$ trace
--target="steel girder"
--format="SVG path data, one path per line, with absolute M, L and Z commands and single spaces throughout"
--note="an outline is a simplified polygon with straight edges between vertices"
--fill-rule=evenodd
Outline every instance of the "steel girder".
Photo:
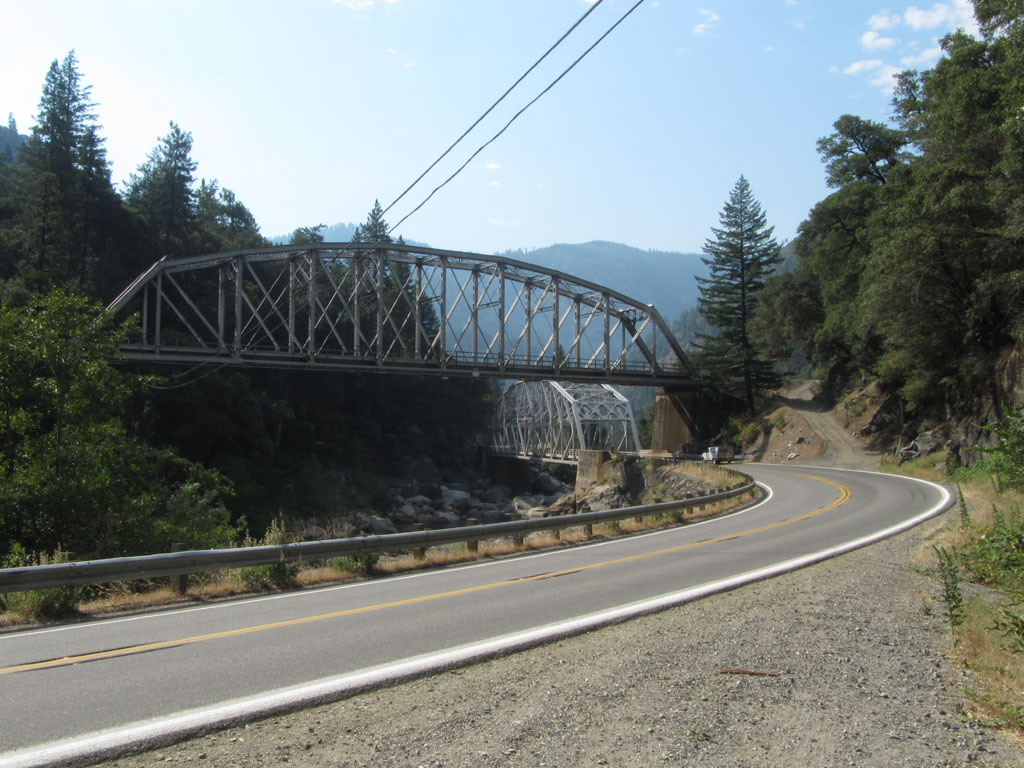
M 316 243 L 159 261 L 139 277 L 107 308 L 113 312 L 140 312 L 139 334 L 121 347 L 128 360 L 166 363 L 390 371 L 585 382 L 589 381 L 696 388 L 697 374 L 658 311 L 606 287 L 555 271 L 506 258 L 389 243 L 328 244 Z
M 630 402 L 609 385 L 547 381 L 518 381 L 504 392 L 498 402 L 493 416 L 491 452 L 498 455 L 539 458 L 559 462 L 578 462 L 580 450 L 606 450 L 618 452 L 635 452 L 641 449 Z

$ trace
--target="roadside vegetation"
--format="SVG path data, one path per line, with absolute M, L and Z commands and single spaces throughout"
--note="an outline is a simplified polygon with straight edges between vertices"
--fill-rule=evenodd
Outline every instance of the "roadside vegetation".
M 922 552 L 917 565 L 935 576 L 937 581 L 936 600 L 924 602 L 924 611 L 938 610 L 945 619 L 950 639 L 950 657 L 974 674 L 969 694 L 974 711 L 988 722 L 1024 734 L 1024 598 L 1024 463 L 1024 415 L 1007 411 L 1002 421 L 988 429 L 1001 439 L 993 448 L 983 451 L 981 459 L 945 478 L 943 454 L 933 454 L 896 467 L 891 464 L 884 469 L 948 483 L 958 495 L 948 526 L 935 536 L 929 549 Z

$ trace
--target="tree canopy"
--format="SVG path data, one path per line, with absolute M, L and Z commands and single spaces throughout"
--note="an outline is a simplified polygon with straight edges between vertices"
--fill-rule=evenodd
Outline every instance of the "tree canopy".
M 800 229 L 797 250 L 801 259 L 794 275 L 772 277 L 757 313 L 756 336 L 761 347 L 780 357 L 796 345 L 836 382 L 863 373 L 879 377 L 885 386 L 899 392 L 911 408 L 936 415 L 978 408 L 982 400 L 999 406 L 1007 393 L 998 391 L 993 373 L 998 357 L 1020 336 L 1024 307 L 1024 128 L 1020 116 L 1024 103 L 1024 7 L 1014 0 L 976 0 L 975 6 L 982 32 L 980 40 L 958 31 L 942 39 L 943 56 L 932 70 L 903 72 L 897 80 L 892 128 L 844 114 L 836 123 L 834 133 L 818 142 L 828 181 L 836 191 L 816 205 Z

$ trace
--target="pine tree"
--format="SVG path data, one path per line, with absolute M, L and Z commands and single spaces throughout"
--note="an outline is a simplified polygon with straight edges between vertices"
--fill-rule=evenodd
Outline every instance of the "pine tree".
M 81 287 L 87 284 L 96 261 L 99 246 L 94 242 L 95 210 L 99 200 L 112 196 L 105 150 L 95 120 L 89 86 L 84 85 L 72 50 L 61 63 L 53 61 L 46 77 L 40 102 L 38 120 L 29 139 L 20 150 L 20 182 L 22 201 L 19 222 L 23 247 L 20 271 L 30 288 L 43 288 L 48 285 L 74 283 Z
M 716 331 L 716 335 L 698 334 L 696 361 L 714 384 L 729 389 L 740 389 L 747 409 L 754 410 L 754 392 L 771 385 L 775 380 L 771 363 L 758 359 L 749 335 L 757 295 L 780 258 L 780 249 L 758 201 L 754 198 L 747 180 L 741 175 L 720 215 L 721 228 L 712 228 L 713 237 L 706 240 L 703 251 L 710 258 L 701 258 L 711 271 L 708 278 L 697 278 L 700 290 L 699 311 Z
M 389 227 L 384 217 L 383 210 L 378 200 L 375 201 L 374 207 L 368 215 L 366 222 L 357 228 L 351 241 L 361 243 L 392 242 L 389 232 Z
M 157 237 L 164 254 L 174 256 L 190 255 L 190 238 L 196 226 L 196 193 L 194 189 L 194 174 L 197 164 L 191 159 L 192 135 L 171 121 L 169 133 L 160 139 L 158 146 L 152 151 L 143 165 L 139 166 L 137 174 L 132 174 L 126 188 L 126 203 L 141 216 Z

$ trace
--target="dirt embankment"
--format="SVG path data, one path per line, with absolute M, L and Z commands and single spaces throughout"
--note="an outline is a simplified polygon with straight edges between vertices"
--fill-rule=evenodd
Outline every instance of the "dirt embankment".
M 804 381 L 795 383 L 780 393 L 777 407 L 765 416 L 766 431 L 752 450 L 754 459 L 766 463 L 795 463 L 856 469 L 877 469 L 880 454 L 873 449 L 868 440 L 860 436 L 861 432 L 871 421 L 879 406 L 870 390 L 857 394 L 848 402 L 828 410 L 813 399 L 815 382 Z

